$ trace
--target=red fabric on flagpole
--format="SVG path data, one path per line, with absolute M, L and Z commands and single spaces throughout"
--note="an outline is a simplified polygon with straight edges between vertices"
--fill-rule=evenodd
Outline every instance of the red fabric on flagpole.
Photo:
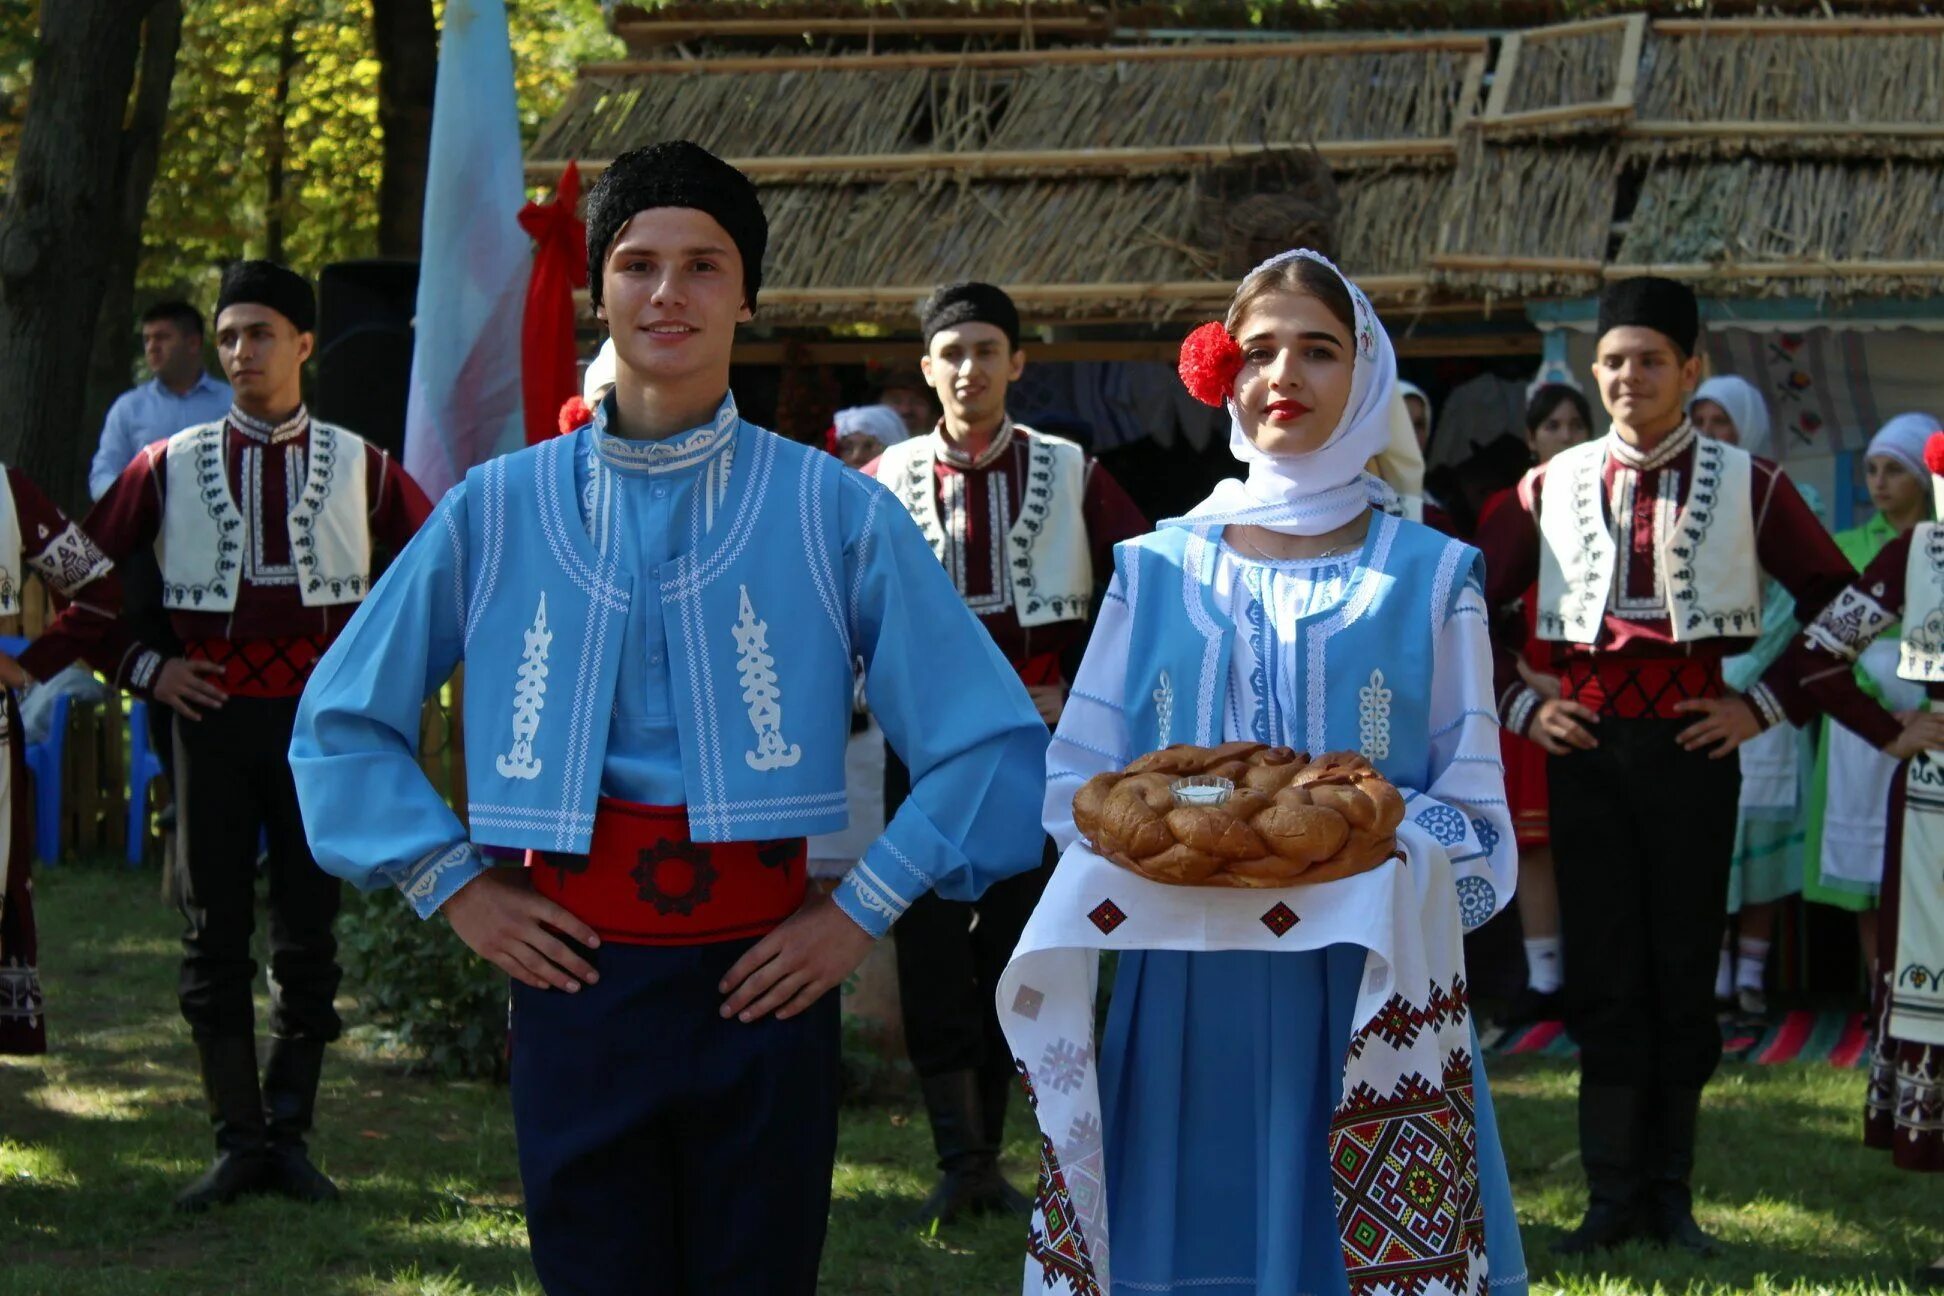
M 521 354 L 526 442 L 531 446 L 559 434 L 559 415 L 566 399 L 578 394 L 573 291 L 587 284 L 585 224 L 578 215 L 580 180 L 577 164 L 570 162 L 559 180 L 553 200 L 544 204 L 529 202 L 519 214 L 519 224 L 536 243 L 524 309 Z

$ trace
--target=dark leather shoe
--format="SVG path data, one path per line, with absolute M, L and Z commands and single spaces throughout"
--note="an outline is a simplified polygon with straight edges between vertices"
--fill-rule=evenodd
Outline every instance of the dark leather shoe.
M 290 1199 L 310 1204 L 322 1204 L 338 1201 L 341 1193 L 335 1184 L 311 1163 L 303 1146 L 271 1146 L 266 1159 L 265 1187 Z
M 269 1160 L 260 1149 L 221 1151 L 206 1170 L 174 1199 L 174 1209 L 187 1213 L 199 1213 L 217 1205 L 227 1205 L 243 1195 L 265 1191 L 268 1185 Z

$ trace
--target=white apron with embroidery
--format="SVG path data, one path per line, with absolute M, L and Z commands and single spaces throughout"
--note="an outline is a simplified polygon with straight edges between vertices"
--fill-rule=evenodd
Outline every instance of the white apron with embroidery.
M 1240 889 L 1179 887 L 1153 882 L 1106 861 L 1078 842 L 1065 852 L 999 984 L 997 1010 L 1041 1127 L 1042 1177 L 1029 1235 L 1024 1293 L 1037 1296 L 1061 1285 L 1073 1294 L 1111 1292 L 1111 1222 L 1108 1217 L 1094 1019 L 1099 951 L 1107 949 L 1309 951 L 1344 942 L 1369 948 L 1329 1149 L 1346 1260 L 1359 1296 L 1476 1296 L 1486 1285 L 1482 1234 L 1463 1236 L 1478 1212 L 1469 1027 L 1465 999 L 1457 889 L 1445 849 L 1414 821 L 1406 820 L 1397 833 L 1402 857 L 1361 875 L 1311 887 Z M 1400 1229 L 1426 1241 L 1427 1252 L 1469 1252 L 1469 1263 L 1432 1272 L 1406 1262 L 1390 1245 Z M 1441 1081 L 1442 1093 L 1427 1091 L 1420 1111 L 1396 1103 L 1428 1075 Z M 1391 1217 L 1378 1218 L 1372 1202 L 1389 1202 Z M 1437 1202 L 1427 1214 L 1414 1209 L 1417 1202 Z
M 1762 576 L 1756 554 L 1752 501 L 1753 460 L 1746 452 L 1711 439 L 1697 438 L 1687 503 L 1675 514 L 1670 501 L 1658 501 L 1655 548 L 1672 636 L 1677 644 L 1715 637 L 1753 638 L 1760 633 Z M 1538 523 L 1541 535 L 1536 632 L 1540 639 L 1595 644 L 1615 585 L 1619 551 L 1614 531 L 1631 526 L 1631 519 L 1612 520 L 1601 478 L 1609 450 L 1610 436 L 1559 452 L 1547 467 Z
M 1087 617 L 1093 589 L 1093 570 L 1083 510 L 1087 468 L 1084 450 L 1076 443 L 1017 425 L 1009 425 L 1004 440 L 1009 445 L 1011 431 L 1028 432 L 1028 459 L 1020 512 L 1005 536 L 1005 561 L 994 568 L 994 581 L 1024 628 Z M 942 434 L 935 432 L 889 447 L 881 457 L 877 479 L 895 494 L 917 523 L 940 562 L 950 570 L 950 541 L 964 542 L 963 523 L 954 527 L 960 534 L 949 538 L 938 508 L 938 481 L 935 471 Z
M 22 544 L 17 510 L 11 489 L 0 480 L 0 616 L 18 615 L 20 608 L 20 590 L 25 574 L 22 561 Z
M 242 512 L 232 494 L 225 461 L 226 424 L 221 421 L 184 430 L 169 439 L 165 459 L 167 501 L 157 551 L 163 574 L 163 605 L 175 611 L 233 612 L 241 583 L 243 546 L 252 543 Z M 311 420 L 307 435 L 306 474 L 300 494 L 286 515 L 291 557 L 302 605 L 312 607 L 360 602 L 369 590 L 371 547 L 364 440 L 341 428 Z
M 1888 1034 L 1899 1041 L 1944 1046 L 1944 752 L 1932 751 L 1916 756 L 1906 765 L 1898 923 L 1891 981 Z M 1913 533 L 1907 563 L 1899 669 L 1901 678 L 1923 684 L 1944 683 L 1944 526 L 1921 522 Z

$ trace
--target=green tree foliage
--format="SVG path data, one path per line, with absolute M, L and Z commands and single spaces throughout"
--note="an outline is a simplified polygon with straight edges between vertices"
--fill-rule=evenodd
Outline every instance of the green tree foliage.
M 378 65 L 372 50 L 369 0 L 234 0 L 222 5 L 194 4 L 187 15 L 163 155 L 148 214 L 138 286 L 145 296 L 182 292 L 207 301 L 222 263 L 239 256 L 267 254 L 280 237 L 284 257 L 308 273 L 333 260 L 374 255 L 381 154 L 377 114 Z M 605 30 L 596 0 L 511 0 L 508 5 L 523 133 L 529 139 L 566 93 L 579 62 L 616 53 L 621 46 Z M 6 46 L 0 41 L 0 101 L 5 95 Z M 283 175 L 280 199 L 275 179 L 280 161 Z

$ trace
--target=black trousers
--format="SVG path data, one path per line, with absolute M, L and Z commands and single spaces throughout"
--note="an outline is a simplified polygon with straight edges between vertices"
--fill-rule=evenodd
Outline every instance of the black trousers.
M 177 800 L 177 900 L 186 923 L 179 983 L 180 1009 L 198 1039 L 253 1034 L 252 990 L 257 968 L 250 951 L 260 844 L 266 844 L 272 1033 L 279 1037 L 333 1041 L 342 1029 L 333 1002 L 340 978 L 333 924 L 341 903 L 341 883 L 316 865 L 306 841 L 287 755 L 298 699 L 233 698 L 198 721 L 181 720 L 174 728 Z
M 946 901 L 930 891 L 919 897 L 893 927 L 901 1013 L 909 1058 L 918 1075 L 927 1078 L 962 1070 L 1012 1069 L 1012 1055 L 999 1024 L 995 1004 L 999 979 L 1048 881 L 1054 859 L 1050 840 L 1041 867 L 994 883 L 978 901 Z M 910 793 L 907 767 L 886 749 L 885 802 L 887 821 Z
M 1597 725 L 1598 749 L 1548 759 L 1548 780 L 1565 964 L 1564 1023 L 1580 1047 L 1583 1084 L 1700 1089 L 1718 1065 L 1722 1043 L 1712 998 L 1736 827 L 1740 774 L 1738 760 L 1682 751 L 1674 737 L 1690 720 L 1629 720 L 1607 717 Z
M 511 1094 L 533 1262 L 549 1296 L 600 1296 L 648 1291 L 666 1296 L 807 1296 L 814 1292 L 828 1215 L 840 1082 L 839 994 L 832 992 L 796 1018 L 745 1023 L 721 1018 L 719 982 L 754 940 L 661 947 L 606 942 L 594 955 L 601 979 L 573 994 L 512 985 Z

